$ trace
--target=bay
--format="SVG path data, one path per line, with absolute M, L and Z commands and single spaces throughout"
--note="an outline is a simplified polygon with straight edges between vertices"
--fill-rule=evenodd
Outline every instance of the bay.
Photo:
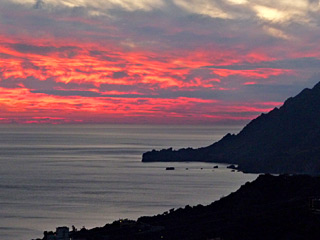
M 218 140 L 228 132 L 235 133 L 239 131 L 241 127 L 193 126 L 112 125 L 99 125 L 0 125 L 0 224 L 1 240 L 27 240 L 32 238 L 41 237 L 44 230 L 54 230 L 58 226 L 71 226 L 91 228 L 104 225 L 120 218 L 136 219 L 140 216 L 158 214 L 173 208 L 183 207 L 187 205 L 208 204 L 236 190 L 243 184 L 256 178 L 256 174 L 245 174 L 238 172 L 233 172 L 221 163 L 218 169 L 212 169 L 217 164 L 209 163 L 141 163 L 142 153 L 153 149 L 207 146 Z M 175 167 L 175 171 L 165 171 L 167 166 Z

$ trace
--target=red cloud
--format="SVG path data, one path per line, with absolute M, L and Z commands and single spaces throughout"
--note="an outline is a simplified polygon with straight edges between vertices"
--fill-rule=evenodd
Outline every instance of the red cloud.
M 251 70 L 237 70 L 223 69 L 222 65 L 239 64 L 245 58 L 232 51 L 214 50 L 208 52 L 201 50 L 156 53 L 139 49 L 127 51 L 114 46 L 103 46 L 76 42 L 67 44 L 57 41 L 54 45 L 50 45 L 47 41 L 35 40 L 21 42 L 0 37 L 0 44 L 1 84 L 9 81 L 15 83 L 11 88 L 0 87 L 0 108 L 2 113 L 0 123 L 16 122 L 23 123 L 58 123 L 81 122 L 130 122 L 171 123 L 186 122 L 190 123 L 211 122 L 217 122 L 225 120 L 240 121 L 247 121 L 262 111 L 268 111 L 279 103 L 269 103 L 270 106 L 248 107 L 245 103 L 239 106 L 235 103 L 225 103 L 210 99 L 206 100 L 195 97 L 165 97 L 158 95 L 160 91 L 166 90 L 172 93 L 181 91 L 188 92 L 211 89 L 217 91 L 225 91 L 225 80 L 230 76 L 240 76 L 248 80 L 244 84 L 253 84 L 252 79 L 264 79 L 274 76 L 291 74 L 293 70 L 269 68 L 263 68 Z M 36 84 L 28 88 L 30 79 L 35 79 L 44 83 L 39 91 Z M 267 58 L 261 54 L 251 54 L 251 61 L 261 61 Z M 221 66 L 221 69 L 210 70 L 209 65 Z M 118 90 L 108 89 L 108 86 L 118 86 Z M 105 86 L 102 91 L 101 86 Z

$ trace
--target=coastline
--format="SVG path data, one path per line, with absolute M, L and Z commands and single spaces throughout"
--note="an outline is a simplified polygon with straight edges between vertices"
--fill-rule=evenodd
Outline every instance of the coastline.
M 314 177 L 303 175 L 290 176 L 286 175 L 274 176 L 266 174 L 260 176 L 252 182 L 244 184 L 236 191 L 206 206 L 200 205 L 168 210 L 167 212 L 150 217 L 141 217 L 136 221 L 125 219 L 119 220 L 105 226 L 71 232 L 70 236 L 72 240 L 99 240 L 103 239 L 114 240 L 125 240 L 182 239 L 186 240 L 229 239 L 244 239 L 248 240 L 267 239 L 319 239 L 320 235 L 319 225 L 320 221 L 320 177 Z

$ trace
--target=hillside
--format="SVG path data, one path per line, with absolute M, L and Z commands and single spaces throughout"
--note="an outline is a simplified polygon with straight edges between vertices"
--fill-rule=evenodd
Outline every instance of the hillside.
M 247 125 L 237 135 L 228 134 L 219 141 L 207 147 L 196 149 L 191 148 L 176 150 L 169 149 L 144 153 L 142 160 L 144 162 L 159 161 L 197 161 L 212 162 L 234 164 L 238 165 L 238 169 L 245 172 L 284 173 L 299 173 L 316 174 L 320 173 L 320 82 L 311 89 L 305 89 L 296 96 L 288 99 L 285 102 L 280 108 L 276 108 L 266 114 L 262 114 Z
M 104 239 L 113 240 L 144 240 L 163 239 L 174 240 L 178 239 L 191 240 L 205 240 L 210 239 L 237 240 L 242 239 L 251 240 L 270 239 L 274 240 L 281 239 L 306 239 L 311 240 L 316 239 L 320 239 L 320 216 L 319 212 L 320 202 L 319 198 L 320 194 L 320 178 L 308 176 L 282 176 L 260 175 L 259 178 L 251 183 L 246 183 L 237 191 L 207 206 L 200 205 L 193 207 L 187 206 L 182 209 L 172 209 L 168 212 L 151 217 L 141 217 L 137 221 L 125 220 L 120 220 L 102 227 L 89 230 L 83 229 L 72 234 L 74 240 L 100 240 Z

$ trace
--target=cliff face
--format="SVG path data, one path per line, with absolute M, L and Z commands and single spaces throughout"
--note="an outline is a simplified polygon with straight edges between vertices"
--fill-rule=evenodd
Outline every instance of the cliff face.
M 297 173 L 304 173 L 315 174 L 320 173 L 320 82 L 313 89 L 305 89 L 295 97 L 287 99 L 281 108 L 276 108 L 267 114 L 262 114 L 245 126 L 239 134 L 235 135 L 228 134 L 219 141 L 207 147 L 196 149 L 182 149 L 175 151 L 171 149 L 144 153 L 142 161 L 199 161 L 214 162 L 238 164 L 240 170 L 247 172 Z

